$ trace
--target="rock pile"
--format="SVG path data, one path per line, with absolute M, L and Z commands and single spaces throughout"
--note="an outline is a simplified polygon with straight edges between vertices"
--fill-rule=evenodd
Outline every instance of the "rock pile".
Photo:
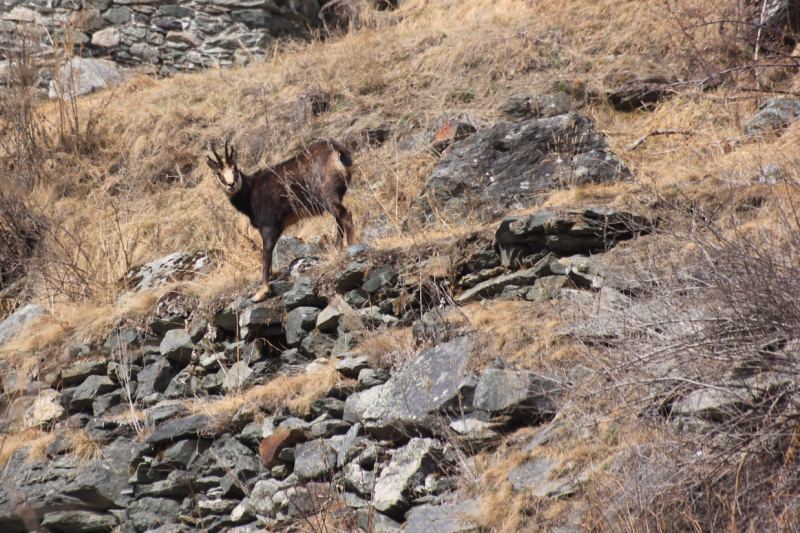
M 64 39 L 82 50 L 87 57 L 103 57 L 122 65 L 150 65 L 161 75 L 218 65 L 226 66 L 250 57 L 261 57 L 275 39 L 306 37 L 312 29 L 321 25 L 320 12 L 325 0 L 298 0 L 290 2 L 262 2 L 251 0 L 182 0 L 175 2 L 144 0 L 92 0 L 88 2 L 39 2 L 21 3 L 15 0 L 2 0 L 0 4 L 0 50 L 13 51 L 20 45 L 19 32 L 26 23 L 34 29 L 44 28 L 48 30 L 39 43 L 42 55 L 49 56 Z M 0 52 L 0 60 L 7 59 Z
M 460 331 L 433 342 L 424 329 L 429 305 L 418 286 L 408 283 L 390 256 L 355 248 L 344 266 L 326 279 L 299 272 L 293 279 L 273 281 L 273 299 L 256 305 L 233 302 L 202 309 L 190 298 L 172 291 L 160 299 L 145 327 L 119 327 L 104 342 L 73 349 L 84 357 L 70 365 L 44 375 L 13 399 L 8 388 L 3 400 L 28 413 L 25 424 L 50 430 L 55 437 L 37 459 L 22 448 L 8 463 L 0 489 L 0 525 L 3 531 L 26 531 L 41 524 L 53 531 L 193 531 L 254 531 L 260 528 L 278 528 L 318 513 L 332 513 L 355 529 L 425 531 L 429 520 L 446 527 L 469 528 L 472 520 L 454 491 L 460 461 L 472 451 L 494 444 L 508 430 L 549 421 L 557 411 L 563 383 L 551 376 L 497 366 L 476 373 L 473 336 Z M 597 284 L 579 281 L 603 272 L 563 266 L 561 256 L 568 253 L 569 265 L 592 261 L 588 254 L 602 251 L 643 231 L 644 219 L 611 210 L 589 209 L 560 213 L 545 211 L 502 222 L 490 247 L 473 252 L 455 278 L 457 288 L 475 284 L 457 297 L 460 302 L 509 294 L 509 287 L 515 287 L 519 298 L 546 284 L 548 297 L 557 297 L 561 286 L 596 290 Z M 225 416 L 194 408 L 239 395 L 271 381 L 304 374 L 321 383 L 318 397 L 305 412 L 248 404 Z M 378 366 L 366 348 L 356 355 L 351 350 L 370 331 L 410 325 L 428 347 L 406 365 L 392 372 Z M 556 464 L 522 464 L 510 479 L 516 490 L 529 490 L 544 497 L 568 494 L 573 486 L 566 480 L 551 480 Z M 336 378 L 325 382 L 326 371 Z

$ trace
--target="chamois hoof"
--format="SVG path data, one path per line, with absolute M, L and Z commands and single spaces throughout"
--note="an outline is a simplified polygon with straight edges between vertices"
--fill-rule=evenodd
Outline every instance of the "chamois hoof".
M 258 303 L 264 301 L 268 297 L 270 290 L 269 285 L 265 284 L 249 299 L 253 303 Z

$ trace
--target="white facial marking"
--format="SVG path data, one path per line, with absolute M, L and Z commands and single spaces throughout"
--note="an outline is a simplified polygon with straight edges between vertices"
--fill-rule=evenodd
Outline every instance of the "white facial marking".
M 232 168 L 228 167 L 226 167 L 223 171 L 223 172 L 222 176 L 225 183 L 230 186 L 234 184 L 235 179 L 234 178 L 234 172 Z

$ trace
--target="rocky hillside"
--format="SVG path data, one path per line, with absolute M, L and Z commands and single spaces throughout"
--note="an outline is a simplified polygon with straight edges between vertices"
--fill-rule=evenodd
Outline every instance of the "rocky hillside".
M 0 404 L 0 530 L 5 532 L 334 531 L 369 532 L 795 530 L 800 522 L 796 467 L 800 310 L 795 300 L 800 255 L 797 69 L 793 33 L 798 14 L 791 2 L 675 2 L 658 8 L 636 1 L 514 2 L 276 2 L 270 8 L 245 2 L 93 3 L 75 11 L 106 21 L 84 34 L 90 56 L 102 35 L 120 37 L 107 56 L 127 68 L 139 62 L 133 47 L 150 46 L 164 80 L 145 68 L 83 94 L 56 86 L 54 101 L 45 101 L 33 56 L 9 55 L 9 80 L 0 93 Z M 248 300 L 260 274 L 260 241 L 226 200 L 203 164 L 207 143 L 225 137 L 235 144 L 247 170 L 279 161 L 315 137 L 336 137 L 353 150 L 356 174 L 344 201 L 356 219 L 358 241 L 341 250 L 329 247 L 330 218 L 306 220 L 283 235 L 276 248 L 270 298 L 256 305 Z M 350 25 L 315 41 L 294 15 L 335 8 L 349 12 Z M 3 17 L 61 18 L 71 6 L 12 6 Z M 289 16 L 300 38 L 268 50 L 272 28 L 284 25 L 264 12 Z M 233 66 L 234 47 L 215 42 L 223 35 L 240 42 L 249 65 Z M 228 68 L 176 75 L 174 71 L 206 66 L 204 53 Z

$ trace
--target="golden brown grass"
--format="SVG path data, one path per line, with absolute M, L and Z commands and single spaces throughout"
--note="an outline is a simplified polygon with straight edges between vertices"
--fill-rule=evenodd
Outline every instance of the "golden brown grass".
M 288 376 L 280 376 L 262 385 L 256 386 L 239 393 L 231 393 L 223 398 L 211 401 L 200 399 L 189 403 L 190 407 L 194 412 L 209 415 L 224 425 L 241 409 L 245 407 L 255 409 L 263 407 L 275 410 L 286 407 L 295 415 L 303 416 L 308 414 L 313 403 L 328 393 L 333 386 L 341 380 L 340 375 L 331 362 L 330 364 L 320 369 Z

